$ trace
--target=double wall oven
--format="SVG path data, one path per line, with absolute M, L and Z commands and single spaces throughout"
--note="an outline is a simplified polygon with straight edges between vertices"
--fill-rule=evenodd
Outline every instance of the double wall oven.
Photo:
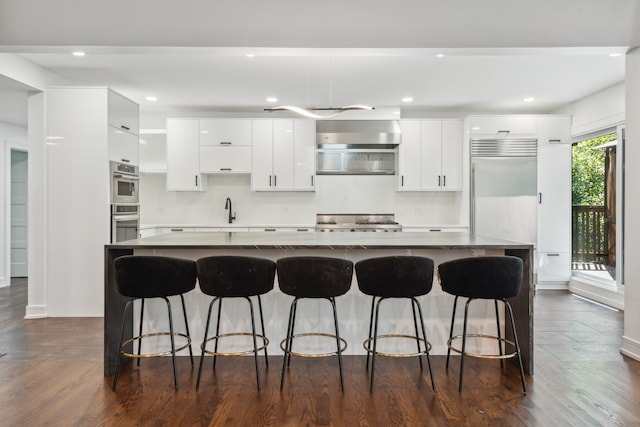
M 137 239 L 139 236 L 140 216 L 139 193 L 139 170 L 138 166 L 113 161 L 110 162 L 111 184 L 111 243 L 115 243 L 128 240 Z

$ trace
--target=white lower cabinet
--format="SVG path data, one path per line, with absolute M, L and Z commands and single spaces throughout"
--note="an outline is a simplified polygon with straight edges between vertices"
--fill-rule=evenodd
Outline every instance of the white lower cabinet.
M 562 253 L 554 252 L 539 252 L 537 255 L 537 281 L 542 284 L 551 282 L 561 284 L 565 284 L 570 281 L 571 273 L 571 254 L 567 252 Z

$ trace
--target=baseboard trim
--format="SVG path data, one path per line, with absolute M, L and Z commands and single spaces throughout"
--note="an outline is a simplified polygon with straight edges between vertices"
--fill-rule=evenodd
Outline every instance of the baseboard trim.
M 1 276 L 3 277 L 0 277 L 0 288 L 7 287 L 10 285 L 10 281 L 7 281 L 5 276 Z
M 49 317 L 47 315 L 46 309 L 46 305 L 28 305 L 26 308 L 26 313 L 24 318 L 27 319 L 37 319 Z
M 538 282 L 536 285 L 536 290 L 568 290 L 569 288 L 569 282 L 560 281 L 556 282 L 546 281 L 544 282 Z
M 640 342 L 636 340 L 623 336 L 622 339 L 622 346 L 619 352 L 624 355 L 634 359 L 640 361 Z
M 573 293 L 595 301 L 620 310 L 624 310 L 624 293 L 622 290 L 615 288 L 609 288 L 598 283 L 587 280 L 581 277 L 573 276 L 569 283 L 569 291 Z

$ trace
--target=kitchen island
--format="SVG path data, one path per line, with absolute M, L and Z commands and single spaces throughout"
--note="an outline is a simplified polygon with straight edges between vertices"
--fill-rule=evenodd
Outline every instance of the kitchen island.
M 525 371 L 529 374 L 533 374 L 533 276 L 532 271 L 533 245 L 459 233 L 368 233 L 364 232 L 342 233 L 195 232 L 165 234 L 105 246 L 105 282 L 104 371 L 106 376 L 114 373 L 120 329 L 121 318 L 126 300 L 117 293 L 113 273 L 113 259 L 123 255 L 158 255 L 194 259 L 214 255 L 247 255 L 275 260 L 288 256 L 315 255 L 350 259 L 354 262 L 371 257 L 394 255 L 416 255 L 431 257 L 436 265 L 447 260 L 471 256 L 494 255 L 513 255 L 524 260 L 523 286 L 519 296 L 510 300 L 514 311 Z M 337 299 L 341 335 L 350 343 L 345 354 L 365 354 L 361 344 L 367 336 L 371 299 L 358 291 L 354 273 L 354 282 L 350 291 Z M 423 307 L 429 341 L 433 344 L 432 355 L 446 354 L 446 349 L 453 297 L 442 292 L 435 273 L 433 291 L 419 299 Z M 280 292 L 276 283 L 273 291 L 263 296 L 266 335 L 271 339 L 270 354 L 281 354 L 277 343 L 285 336 L 290 297 Z M 210 297 L 203 294 L 197 289 L 185 296 L 194 351 L 198 354 Z M 481 328 L 493 331 L 496 326 L 493 303 L 475 302 L 470 309 L 470 329 Z M 411 318 L 406 316 L 407 306 L 399 300 L 386 315 L 389 330 L 414 327 Z M 246 307 L 238 305 L 238 309 L 223 315 L 221 331 L 231 324 L 235 327 L 247 323 L 249 316 Z M 321 319 L 320 323 L 302 323 L 302 327 L 324 328 L 324 302 L 312 299 L 303 309 L 314 312 L 310 319 Z M 166 327 L 166 308 L 149 304 L 145 309 L 145 318 L 152 317 L 157 328 Z M 126 324 L 126 335 L 131 338 L 134 322 Z M 462 314 L 460 307 L 457 319 L 461 322 Z

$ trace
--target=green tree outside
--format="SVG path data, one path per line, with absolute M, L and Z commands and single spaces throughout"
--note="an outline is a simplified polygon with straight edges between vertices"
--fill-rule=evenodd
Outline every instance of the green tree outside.
M 605 149 L 595 149 L 593 148 L 616 139 L 616 134 L 612 134 L 582 141 L 572 147 L 572 205 L 593 205 L 600 206 L 604 205 L 605 164 L 604 160 L 605 156 Z

